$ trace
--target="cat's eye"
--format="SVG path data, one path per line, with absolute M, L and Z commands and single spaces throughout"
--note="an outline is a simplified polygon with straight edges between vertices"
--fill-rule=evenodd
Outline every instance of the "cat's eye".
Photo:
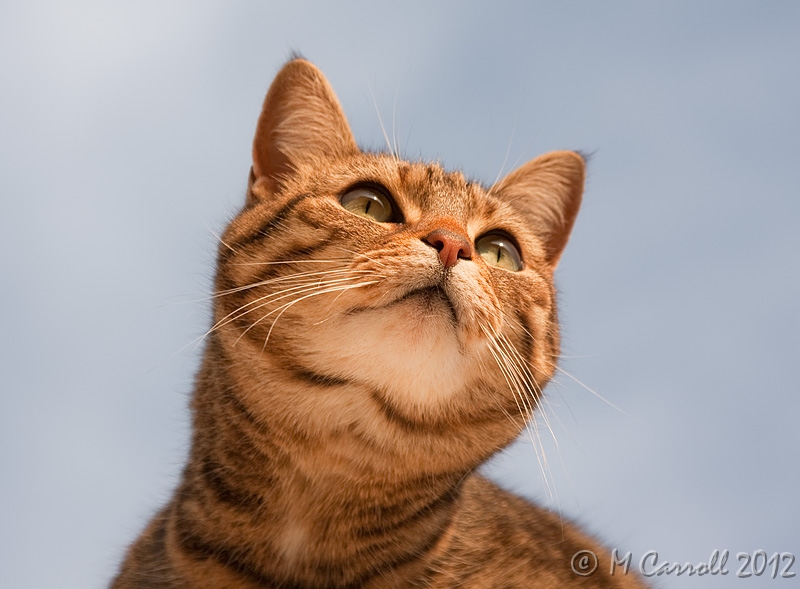
M 393 221 L 397 215 L 392 202 L 388 197 L 379 190 L 371 187 L 357 187 L 350 190 L 343 195 L 341 199 L 341 203 L 344 208 L 353 213 L 383 223 Z
M 514 272 L 522 270 L 523 266 L 521 256 L 517 247 L 511 239 L 505 235 L 500 233 L 490 233 L 479 238 L 476 242 L 476 249 L 479 254 L 488 264 Z

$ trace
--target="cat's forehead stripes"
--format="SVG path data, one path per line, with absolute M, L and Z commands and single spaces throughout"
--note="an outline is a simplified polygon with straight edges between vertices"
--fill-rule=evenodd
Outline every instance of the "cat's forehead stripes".
M 461 172 L 447 172 L 439 164 L 431 164 L 398 162 L 391 157 L 388 167 L 396 168 L 384 181 L 386 185 L 410 219 L 436 213 L 437 215 L 450 217 L 465 226 L 477 215 L 489 212 L 493 207 L 487 202 L 485 190 L 476 183 L 467 181 Z

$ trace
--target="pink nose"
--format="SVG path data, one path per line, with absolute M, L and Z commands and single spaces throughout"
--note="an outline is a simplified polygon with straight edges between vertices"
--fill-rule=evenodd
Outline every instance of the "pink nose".
M 438 229 L 433 231 L 421 239 L 436 249 L 443 264 L 446 269 L 455 265 L 459 259 L 472 259 L 472 250 L 470 242 L 463 236 L 451 231 L 444 229 Z

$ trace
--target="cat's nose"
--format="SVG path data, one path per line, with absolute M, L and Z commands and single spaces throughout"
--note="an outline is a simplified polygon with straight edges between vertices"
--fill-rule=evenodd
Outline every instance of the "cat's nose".
M 466 259 L 468 260 L 472 258 L 472 248 L 470 243 L 465 237 L 447 229 L 436 229 L 421 239 L 437 250 L 440 259 L 444 265 L 445 269 L 449 268 L 455 265 L 459 259 Z

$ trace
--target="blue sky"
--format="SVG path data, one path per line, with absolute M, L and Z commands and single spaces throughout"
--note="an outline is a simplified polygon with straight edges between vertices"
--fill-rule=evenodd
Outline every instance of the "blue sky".
M 558 272 L 566 370 L 547 390 L 553 435 L 538 421 L 547 463 L 523 440 L 486 469 L 500 483 L 560 511 L 636 559 L 655 549 L 663 560 L 701 562 L 715 550 L 800 553 L 799 390 L 795 374 L 800 348 L 800 197 L 796 177 L 800 155 L 800 5 L 794 2 L 546 3 L 372 3 L 148 2 L 14 2 L 0 4 L 0 247 L 0 304 L 5 311 L 0 343 L 3 362 L 0 408 L 0 568 L 7 587 L 102 587 L 109 581 L 127 544 L 170 493 L 183 462 L 188 436 L 187 400 L 200 353 L 188 344 L 205 331 L 210 313 L 206 301 L 218 232 L 243 201 L 254 124 L 270 80 L 292 50 L 299 50 L 325 72 L 337 92 L 361 146 L 380 148 L 384 142 L 375 106 L 407 158 L 432 158 L 485 182 L 540 153 L 565 147 L 592 153 L 584 205 Z M 730 580 L 738 565 L 728 577 L 661 578 L 658 587 L 786 586 L 788 579 Z

